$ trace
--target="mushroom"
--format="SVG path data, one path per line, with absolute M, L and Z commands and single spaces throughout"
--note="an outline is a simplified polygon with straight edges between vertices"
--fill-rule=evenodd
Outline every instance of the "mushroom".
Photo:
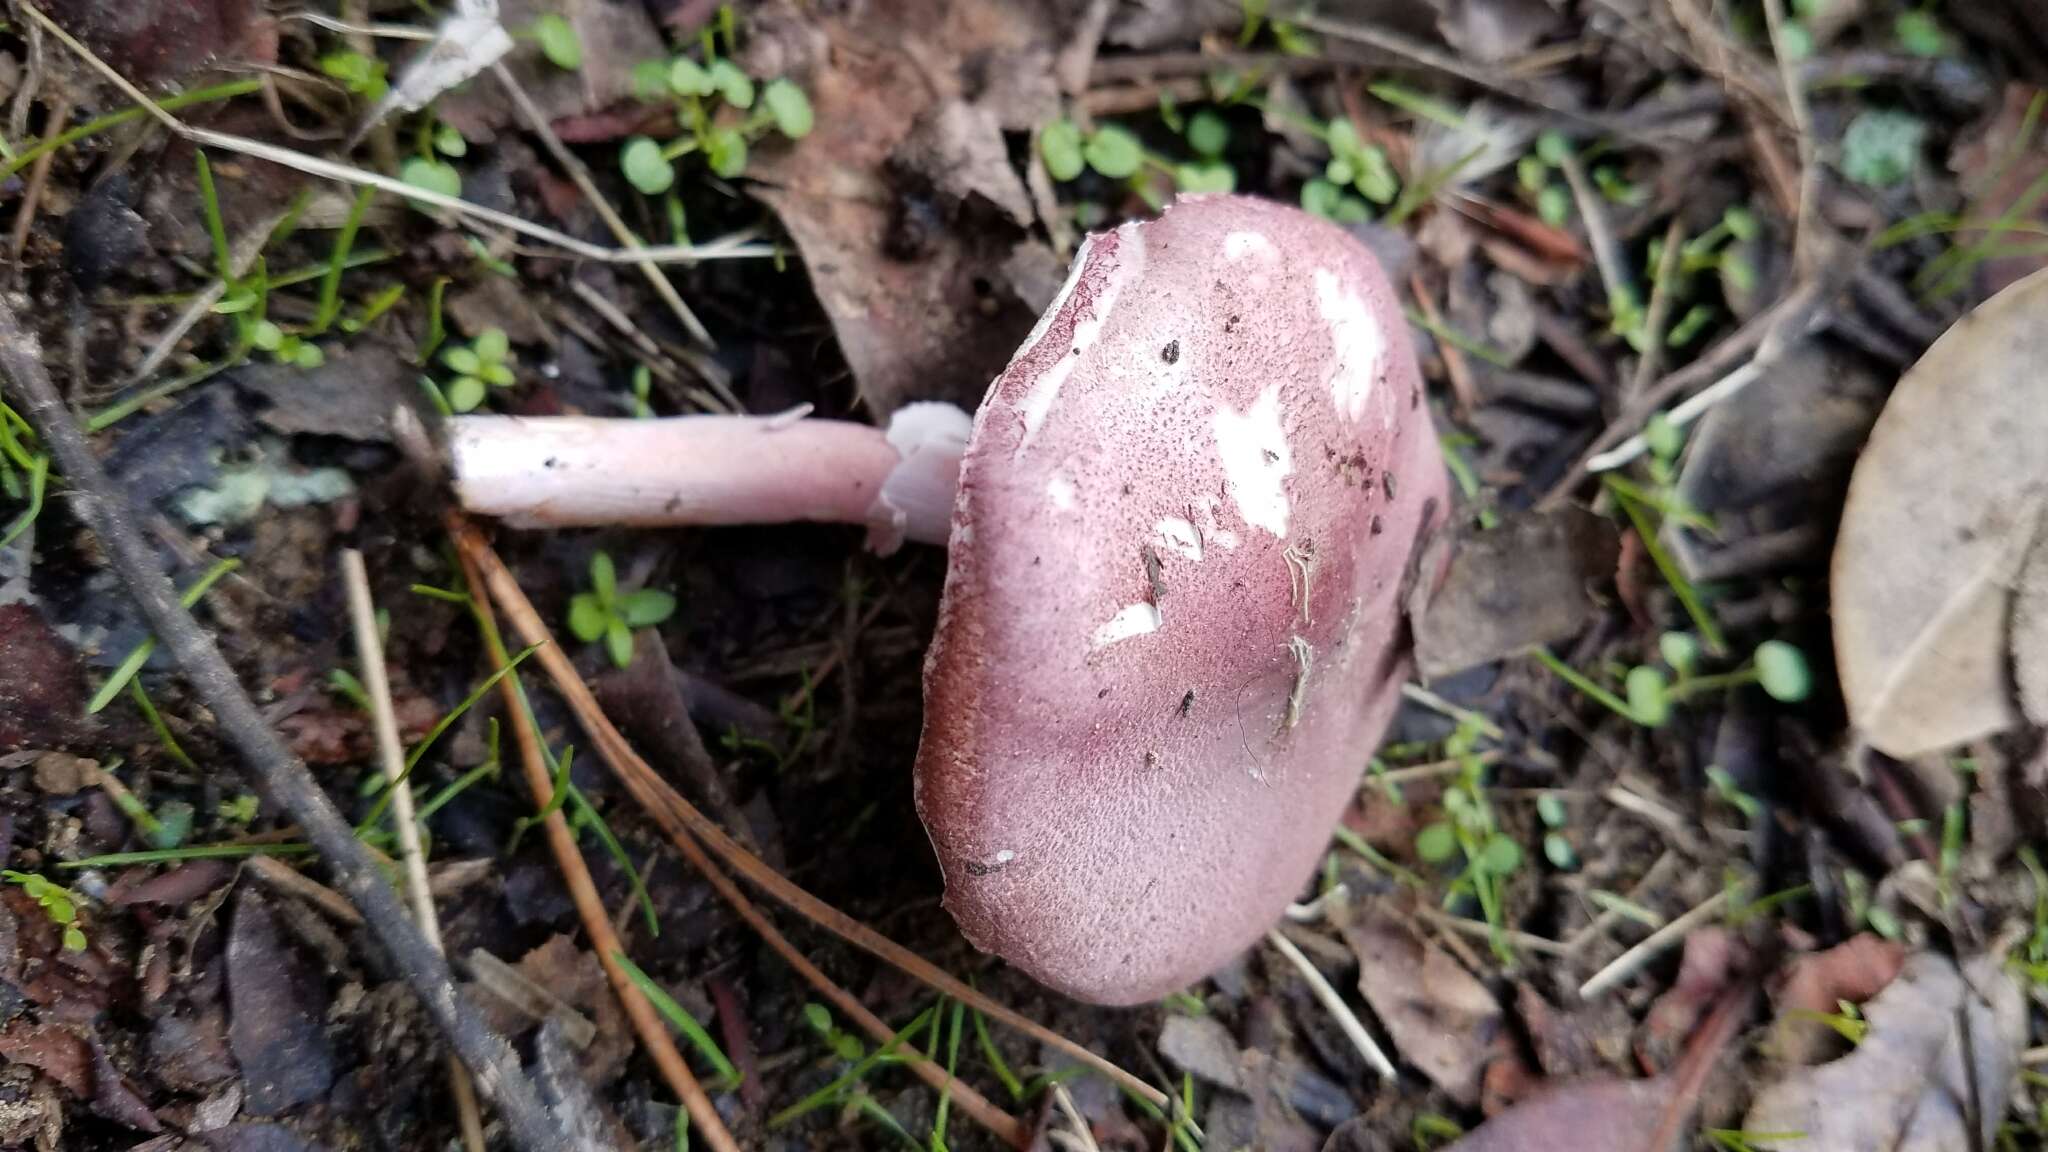
M 983 400 L 968 436 L 935 412 L 909 413 L 886 434 L 823 422 L 695 417 L 653 422 L 456 421 L 455 462 L 462 499 L 483 510 L 513 511 L 501 434 L 522 424 L 560 431 L 526 433 L 556 456 L 550 495 L 527 518 L 560 523 L 570 506 L 640 523 L 671 522 L 685 509 L 569 499 L 562 462 L 612 472 L 614 492 L 701 492 L 673 472 L 715 472 L 716 519 L 832 519 L 881 525 L 880 538 L 939 539 L 928 512 L 957 469 L 944 596 L 924 675 L 924 730 L 916 764 L 916 802 L 946 878 L 946 904 L 967 937 L 1056 990 L 1115 1005 L 1155 998 L 1219 968 L 1266 931 L 1311 874 L 1397 702 L 1409 658 L 1402 607 L 1427 534 L 1445 513 L 1448 486 L 1402 312 L 1374 257 L 1339 227 L 1286 206 L 1223 195 L 1180 199 L 1157 219 L 1089 237 L 1056 300 Z M 598 441 L 597 424 L 632 437 L 647 459 Z M 482 481 L 482 459 L 505 465 Z M 663 446 L 672 429 L 692 446 Z

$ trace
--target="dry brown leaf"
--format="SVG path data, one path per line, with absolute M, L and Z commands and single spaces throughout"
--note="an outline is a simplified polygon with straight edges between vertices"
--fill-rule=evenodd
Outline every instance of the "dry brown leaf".
M 1572 1083 L 1538 1095 L 1499 1115 L 1446 1148 L 1442 1152 L 1531 1152 L 1535 1150 L 1568 1149 L 1572 1152 L 1646 1152 L 1654 1140 L 1673 1095 L 1674 1084 L 1670 1077 L 1639 1081 L 1597 1080 Z
M 1007 158 L 998 109 L 987 110 L 971 78 L 990 67 L 1034 59 L 1047 70 L 1062 33 L 1051 2 L 1012 4 L 986 0 L 896 0 L 871 6 L 858 17 L 826 17 L 812 22 L 830 42 L 806 81 L 816 113 L 816 130 L 788 148 L 764 149 L 747 173 L 794 238 L 867 406 L 878 419 L 910 399 L 952 400 L 971 410 L 1033 326 L 1037 314 L 1009 292 L 1004 267 L 1024 230 L 1001 219 L 1027 205 L 1019 178 L 977 160 L 963 187 L 956 186 L 960 173 L 921 170 L 934 151 L 928 138 L 943 125 L 949 129 L 944 155 Z M 941 111 L 954 101 L 984 109 Z
M 1849 1055 L 1817 1067 L 1799 1067 L 1759 1092 L 1742 1127 L 1749 1132 L 1802 1133 L 1795 1146 L 1802 1152 L 1965 1152 L 1990 1146 L 2018 1069 L 2027 1029 L 2025 997 L 2017 982 L 2005 971 L 2001 952 L 1994 951 L 1968 961 L 1961 972 L 1945 957 L 1925 952 L 1909 957 L 1897 978 L 1863 1008 L 1869 1031 Z M 1971 1140 L 1966 1119 L 1972 1090 L 1963 1062 L 1962 1018 L 1967 1017 L 1982 1141 Z
M 1403 1058 L 1422 1071 L 1454 1100 L 1469 1107 L 1479 1102 L 1482 1076 L 1503 1017 L 1501 1008 L 1488 989 L 1444 951 L 1424 941 L 1400 921 L 1383 914 L 1368 913 L 1344 928 L 1344 935 L 1360 964 L 1359 990 L 1385 1027 Z
M 1834 639 L 1843 692 L 1852 721 L 1871 745 L 1894 757 L 1909 758 L 2009 728 L 2019 721 L 2010 672 L 2009 633 L 2015 581 L 2035 536 L 2048 486 L 2048 394 L 2040 370 L 2048 355 L 2048 273 L 2036 273 L 1986 302 L 1944 334 L 1902 379 L 1879 418 L 1853 475 L 1832 565 Z
M 1448 571 L 1415 621 L 1417 664 L 1426 678 L 1441 676 L 1577 635 L 1591 618 L 1595 607 L 1588 591 L 1613 576 L 1619 547 L 1612 522 L 1575 506 L 1514 514 L 1494 530 L 1463 532 L 1451 555 Z
M 1881 992 L 1898 976 L 1906 957 L 1903 945 L 1864 932 L 1822 952 L 1803 955 L 1792 961 L 1784 980 L 1774 996 L 1778 1019 L 1771 1043 L 1776 1057 L 1791 1063 L 1814 1063 L 1833 1044 L 1840 1044 L 1838 1035 L 1824 1022 L 1813 1018 L 1813 1014 L 1833 1014 L 1841 1002 L 1860 1004 Z

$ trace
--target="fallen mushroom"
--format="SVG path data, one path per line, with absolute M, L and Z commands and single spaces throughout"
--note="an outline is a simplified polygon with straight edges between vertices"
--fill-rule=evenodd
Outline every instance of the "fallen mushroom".
M 1182 198 L 1157 219 L 1090 237 L 1058 298 L 988 393 L 966 435 L 941 412 L 905 412 L 886 433 L 848 423 L 695 417 L 655 422 L 457 418 L 451 439 L 459 494 L 469 508 L 535 523 L 728 523 L 743 520 L 837 520 L 879 526 L 878 536 L 950 542 L 945 592 L 925 674 L 925 725 L 916 767 L 916 800 L 947 881 L 946 903 L 969 939 L 1064 993 L 1108 1004 L 1149 1000 L 1211 972 L 1260 937 L 1310 875 L 1396 703 L 1409 656 L 1401 605 L 1425 535 L 1443 515 L 1447 482 L 1403 318 L 1375 259 L 1340 228 L 1294 209 L 1243 197 Z M 958 473 L 948 537 L 932 515 Z

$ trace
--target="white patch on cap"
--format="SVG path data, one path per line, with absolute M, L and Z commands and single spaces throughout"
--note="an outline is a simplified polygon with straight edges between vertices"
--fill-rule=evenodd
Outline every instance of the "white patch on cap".
M 1156 522 L 1155 531 L 1161 545 L 1194 562 L 1200 562 L 1203 558 L 1202 537 L 1193 523 L 1181 517 L 1166 517 Z
M 1100 649 L 1130 638 L 1155 633 L 1163 624 L 1163 615 L 1156 604 L 1141 601 L 1122 608 L 1109 620 L 1096 629 L 1091 640 L 1091 648 Z
M 1047 494 L 1054 508 L 1063 511 L 1070 510 L 1075 506 L 1076 489 L 1075 482 L 1061 469 L 1053 473 L 1047 482 L 1046 488 Z
M 1234 231 L 1227 234 L 1224 239 L 1223 249 L 1226 260 L 1236 262 L 1248 255 L 1257 255 L 1264 259 L 1276 254 L 1273 246 L 1267 238 L 1259 233 L 1247 231 Z
M 1284 539 L 1290 510 L 1284 481 L 1292 473 L 1291 454 L 1282 422 L 1280 404 L 1280 384 L 1269 385 L 1242 416 L 1221 403 L 1214 414 L 1213 429 L 1217 450 L 1224 469 L 1227 490 L 1244 521 Z
M 1337 274 L 1324 268 L 1314 272 L 1318 311 L 1331 330 L 1332 344 L 1337 363 L 1330 382 L 1335 409 L 1347 419 L 1355 421 L 1364 414 L 1366 404 L 1378 375 L 1386 346 L 1385 336 L 1366 302 L 1354 291 L 1344 285 Z
M 1018 407 L 1024 430 L 1012 459 L 1022 457 L 1058 399 L 1059 392 L 1106 322 L 1125 283 L 1141 275 L 1144 267 L 1144 245 L 1134 223 L 1117 229 L 1118 243 L 1111 268 L 1087 315 L 1076 318 L 1070 343 L 1054 363 L 1031 382 Z M 1063 310 L 1086 265 L 1093 238 L 1079 252 L 1069 279 L 1011 362 L 1018 363 L 1044 339 L 1052 319 Z
M 1236 533 L 1219 527 L 1216 522 L 1216 511 L 1219 502 L 1214 496 L 1205 496 L 1194 505 L 1201 540 L 1206 544 L 1213 544 L 1227 551 L 1234 551 L 1240 542 Z

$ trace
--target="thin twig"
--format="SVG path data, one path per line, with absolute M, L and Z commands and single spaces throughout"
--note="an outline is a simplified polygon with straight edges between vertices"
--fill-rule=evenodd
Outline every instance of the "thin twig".
M 1328 980 L 1293 942 L 1276 930 L 1268 930 L 1267 941 L 1294 966 L 1308 984 L 1315 997 L 1337 1022 L 1340 1029 L 1364 1058 L 1369 1066 L 1385 1081 L 1398 1080 L 1398 1073 L 1391 1061 Z
M 1576 957 L 1595 941 L 1602 938 L 1623 918 L 1623 914 L 1617 907 L 1606 908 L 1585 927 L 1566 941 L 1567 956 Z M 1639 903 L 1643 896 L 1662 884 L 1679 857 L 1668 848 L 1658 858 L 1640 880 L 1624 897 L 1629 903 Z
M 793 947 L 712 860 L 707 847 L 746 881 L 823 929 L 913 978 L 1095 1071 L 1158 1107 L 1170 1107 L 1168 1095 L 1101 1056 L 999 1002 L 805 890 L 746 850 L 662 779 L 617 731 L 566 657 L 549 640 L 549 630 L 496 552 L 467 521 L 451 514 L 449 528 L 459 549 L 482 569 L 483 583 L 525 644 L 542 644 L 535 656 L 610 768 L 690 863 L 783 958 L 821 990 L 836 987 Z M 833 1000 L 855 1020 L 883 1028 L 883 1039 L 895 1034 L 855 999 Z M 952 1088 L 956 1101 L 963 1099 L 965 1085 Z
M 1479 712 L 1452 703 L 1436 693 L 1413 682 L 1407 682 L 1402 685 L 1402 695 L 1410 701 L 1462 723 L 1470 725 L 1482 734 L 1497 741 L 1505 739 L 1505 733 L 1499 726 Z
M 1462 421 L 1482 403 L 1474 383 L 1471 370 L 1462 350 L 1451 340 L 1438 340 L 1437 345 L 1450 380 L 1458 418 Z M 1418 308 L 1436 332 L 1444 328 L 1440 312 L 1420 273 L 1411 273 L 1410 286 Z
M 312 906 L 330 918 L 348 927 L 359 928 L 364 924 L 361 914 L 340 894 L 297 871 L 284 861 L 274 856 L 256 855 L 243 862 L 243 870 L 265 885 L 282 894 L 290 896 Z
M 511 98 L 518 111 L 617 240 L 629 251 L 642 251 L 645 247 L 598 189 L 584 164 L 564 145 L 544 115 L 502 61 L 492 64 L 492 73 Z M 652 262 L 643 261 L 638 264 L 646 279 L 691 337 L 707 348 L 716 349 L 717 343 L 662 270 Z M 743 410 L 737 398 L 717 379 L 709 381 L 734 414 Z
M 720 259 L 771 257 L 776 253 L 772 246 L 750 244 L 751 234 L 745 232 L 706 244 L 649 246 L 637 249 L 606 248 L 511 214 L 406 183 L 396 178 L 245 137 L 192 126 L 163 109 L 27 0 L 17 0 L 21 9 L 173 133 L 199 146 L 210 146 L 283 166 L 314 176 L 378 190 L 523 235 L 587 260 L 612 264 L 689 263 Z
M 405 755 L 398 729 L 366 566 L 361 552 L 346 548 L 342 555 L 342 572 L 364 689 L 371 702 L 373 728 L 387 788 L 392 796 L 391 808 L 407 891 L 418 926 L 436 952 L 446 955 L 429 881 L 411 786 L 406 773 Z M 448 1058 L 450 1083 L 465 1147 L 471 1152 L 483 1152 L 485 1145 L 482 1121 L 471 1079 L 452 1053 Z
M 239 751 L 251 785 L 295 820 L 333 875 L 338 888 L 358 907 L 392 964 L 421 998 L 425 1011 L 475 1075 L 482 1094 L 498 1105 L 515 1144 L 529 1152 L 588 1147 L 546 1112 L 510 1048 L 456 992 L 448 966 L 409 917 L 376 863 L 311 775 L 266 722 L 209 635 L 181 604 L 154 548 L 137 528 L 124 500 L 71 416 L 42 362 L 37 340 L 22 328 L 11 301 L 0 299 L 0 368 L 73 491 L 72 505 L 87 519 L 107 557 L 158 638 L 184 671 L 195 695 L 213 713 L 225 740 Z
M 1719 914 L 1728 901 L 1729 893 L 1725 889 L 1655 931 L 1589 978 L 1579 989 L 1581 1000 L 1591 1000 L 1633 976 L 1660 954 L 1683 941 L 1695 929 Z
M 1566 954 L 1567 946 L 1555 940 L 1514 929 L 1501 927 L 1455 915 L 1425 905 L 1417 908 L 1417 914 L 1437 927 L 1477 938 L 1500 939 L 1513 947 L 1545 955 L 1560 956 Z
M 678 1050 L 667 1024 L 618 960 L 625 951 L 560 806 L 555 803 L 553 782 L 542 753 L 528 702 L 515 672 L 501 679 L 499 689 L 520 755 L 524 778 L 537 810 L 544 812 L 543 832 L 592 947 L 644 1050 L 688 1112 L 694 1131 L 716 1152 L 734 1152 L 738 1146 L 708 1096 Z M 510 662 L 480 574 L 468 556 L 462 556 L 462 566 L 473 609 L 484 640 L 485 656 L 494 668 Z
M 1625 256 L 1606 213 L 1604 201 L 1588 176 L 1584 165 L 1575 152 L 1566 151 L 1560 167 L 1574 196 L 1610 306 L 1637 299 Z
M 1799 62 L 1786 49 L 1784 38 L 1787 20 L 1783 0 L 1763 0 L 1772 48 L 1784 89 L 1801 165 L 1798 184 L 1798 202 L 1795 226 L 1794 266 L 1803 275 L 1813 275 L 1812 262 L 1817 251 L 1816 216 L 1818 183 L 1820 174 L 1809 107 Z
M 18 267 L 38 209 L 54 153 L 46 150 L 35 162 L 17 210 L 11 242 L 11 257 Z M 52 103 L 45 128 L 44 142 L 52 140 L 64 131 L 71 112 L 71 101 L 68 95 L 60 92 Z
M 1072 1127 L 1083 1152 L 1101 1152 L 1085 1117 L 1079 1111 L 1065 1085 L 1056 1083 L 1052 1089 L 1055 1102 L 1063 1115 Z

